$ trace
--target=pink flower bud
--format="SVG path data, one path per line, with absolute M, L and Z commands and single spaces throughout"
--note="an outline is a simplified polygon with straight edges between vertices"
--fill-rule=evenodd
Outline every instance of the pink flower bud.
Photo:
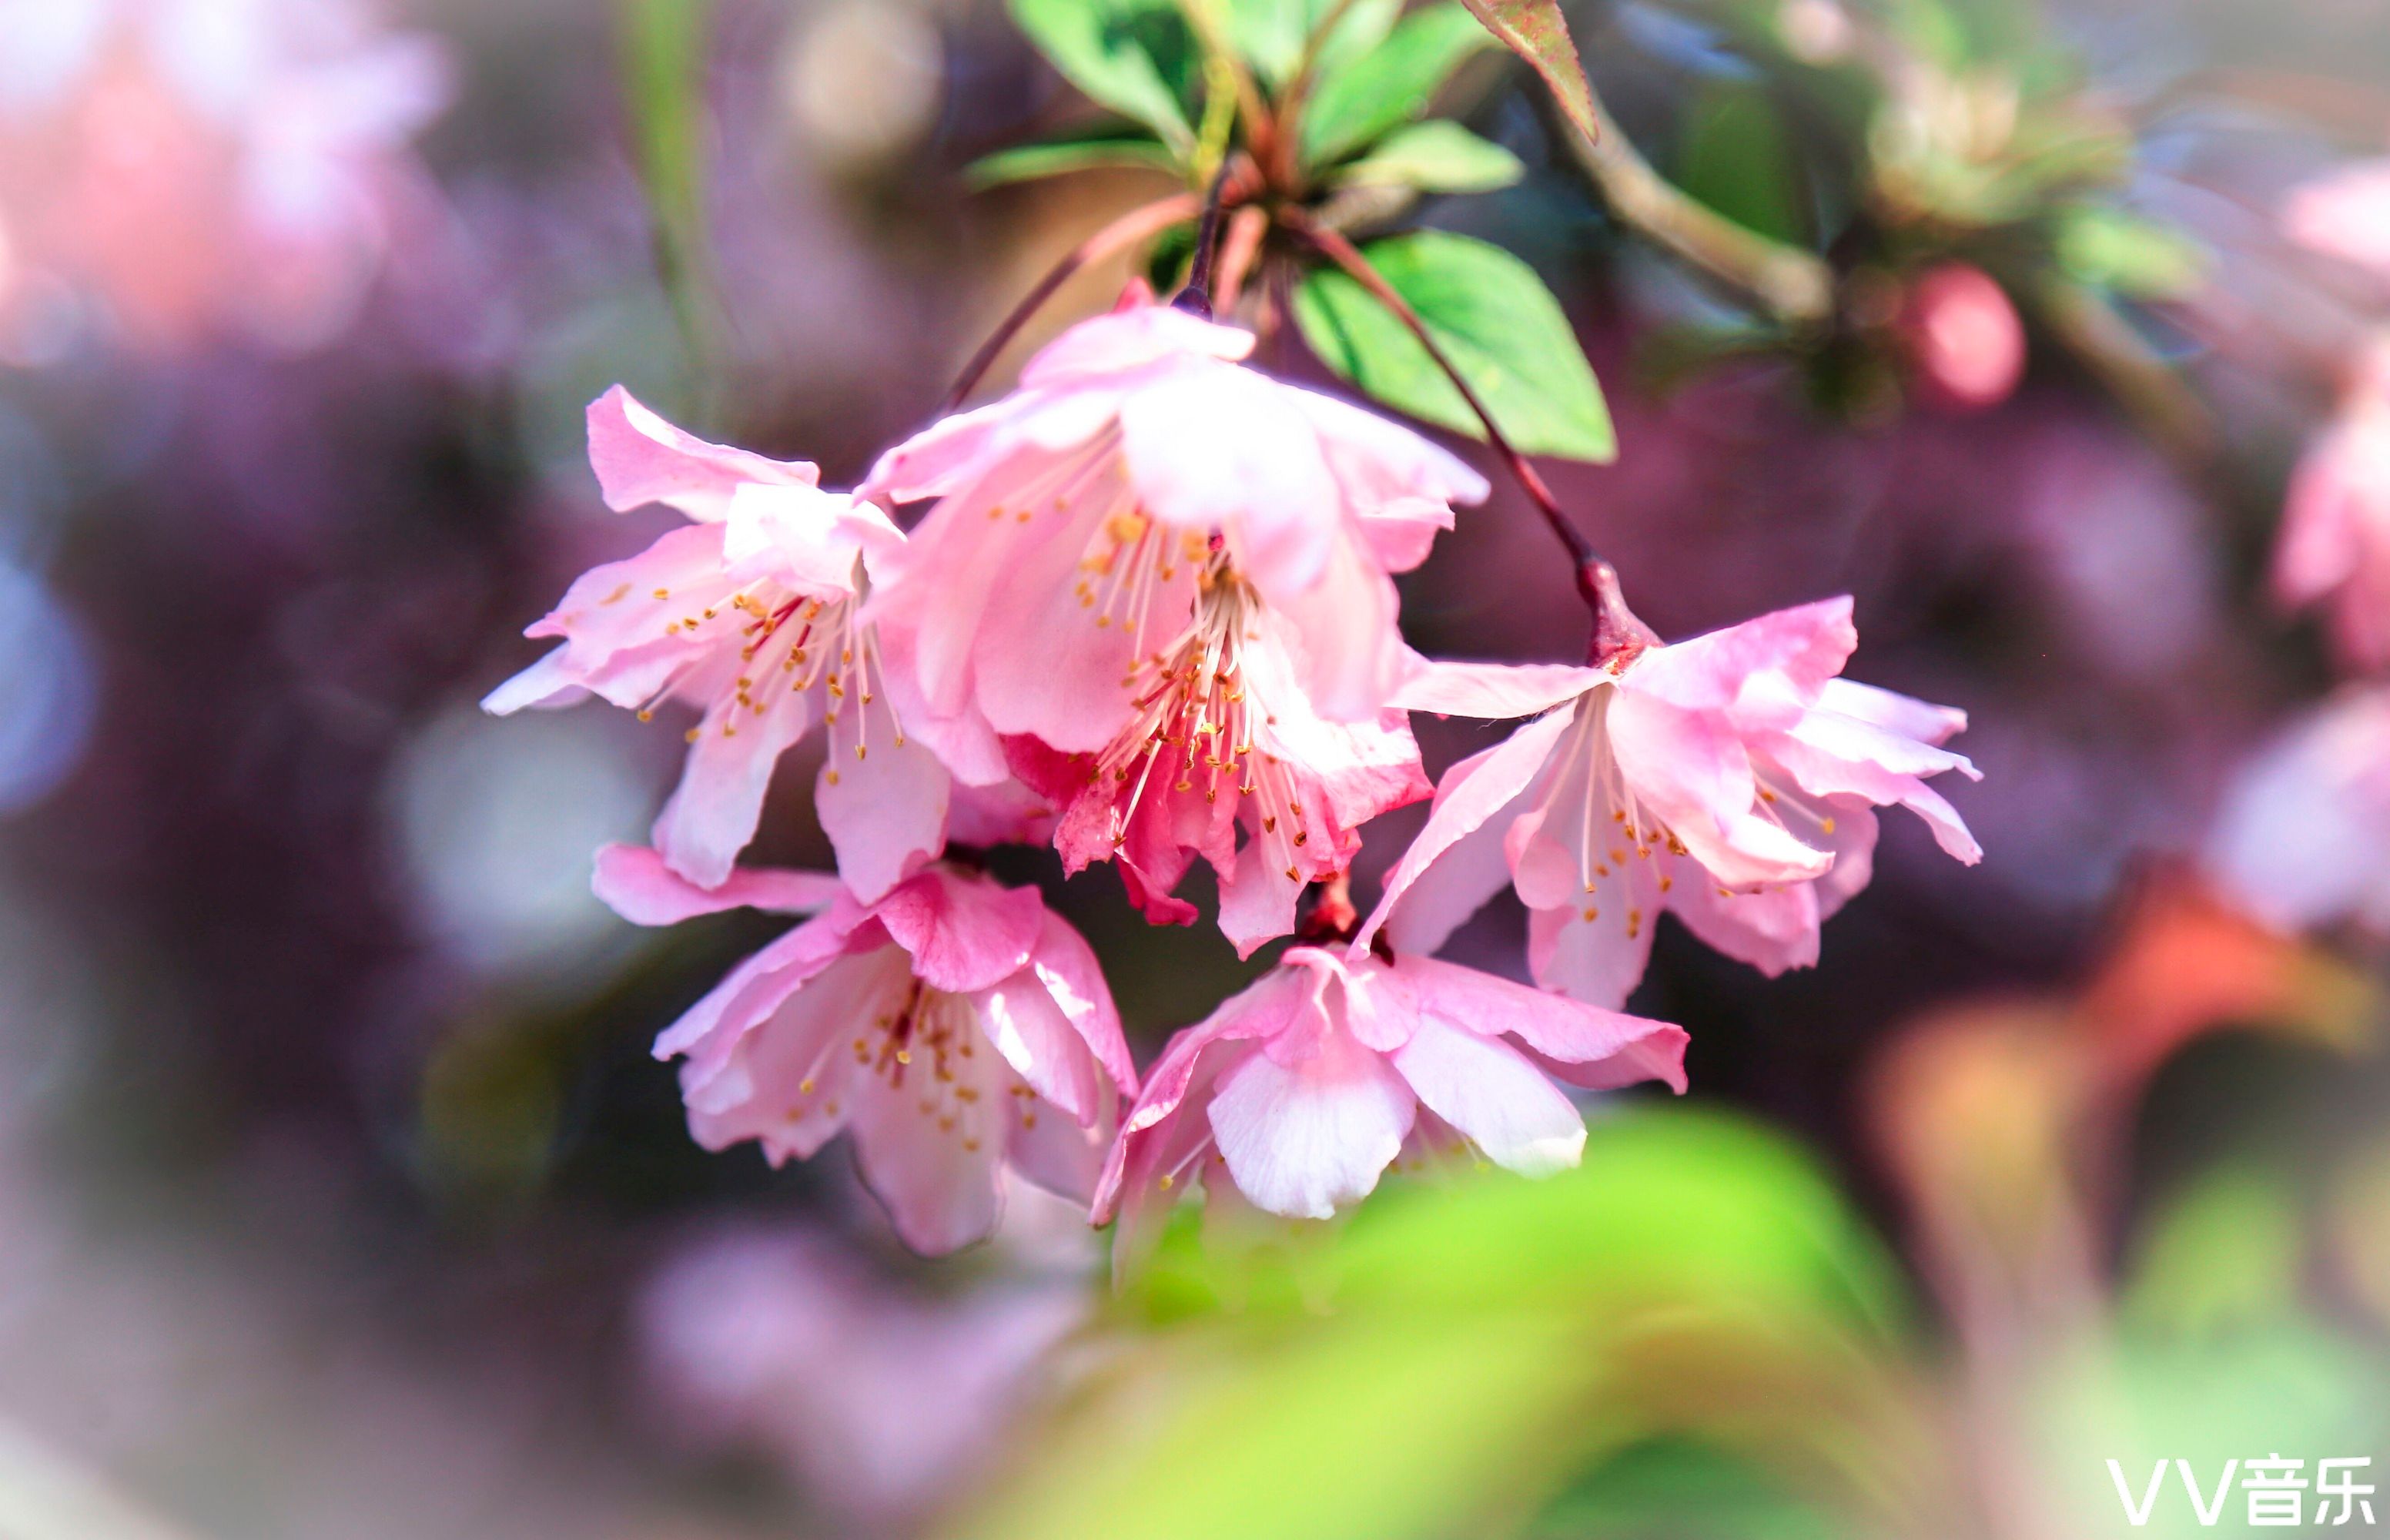
M 1948 412 L 1970 412 L 1998 404 L 2013 392 L 2024 370 L 2025 344 L 2021 320 L 2007 295 L 1994 280 L 1973 265 L 1950 261 L 1929 270 L 1911 287 L 1897 327 L 1922 396 Z

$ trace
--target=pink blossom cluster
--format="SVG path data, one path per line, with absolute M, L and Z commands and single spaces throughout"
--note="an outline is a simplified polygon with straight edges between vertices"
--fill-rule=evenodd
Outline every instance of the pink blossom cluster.
M 134 345 L 159 350 L 223 327 L 293 350 L 326 340 L 344 327 L 403 223 L 437 203 L 408 141 L 444 106 L 451 89 L 449 57 L 429 36 L 384 32 L 360 0 L 0 0 L 0 357 L 42 358 L 79 308 L 94 302 Z
M 909 1245 L 942 1252 L 991 1233 L 1008 1173 L 1121 1217 L 1132 1243 L 1188 1189 L 1282 1216 L 1324 1218 L 1365 1196 L 1398 1160 L 1460 1149 L 1528 1175 L 1574 1165 L 1585 1135 L 1568 1089 L 1684 1083 L 1682 1029 L 1622 1012 L 1664 909 L 1711 944 L 1772 973 L 1816 960 L 1820 922 L 1868 881 L 1879 806 L 1910 807 L 1962 861 L 1978 852 L 1926 776 L 1971 766 L 1941 746 L 1964 716 L 1837 677 L 1856 643 L 1847 599 L 1814 604 L 1676 645 L 1645 644 L 1589 667 L 1435 663 L 1405 646 L 1394 582 L 1487 486 L 1470 467 L 1402 426 L 1249 367 L 1250 333 L 1137 297 L 1062 334 L 991 404 L 947 417 L 886 453 L 857 489 L 825 490 L 816 468 L 696 440 L 616 389 L 589 409 L 591 460 L 611 507 L 665 504 L 687 520 L 637 556 L 588 571 L 530 633 L 557 645 L 486 702 L 496 712 L 598 697 L 639 713 L 687 712 L 687 764 L 646 847 L 600 853 L 598 891 L 628 918 L 655 925 L 735 905 L 809 917 L 739 967 L 655 1044 L 679 1069 L 692 1133 L 711 1149 L 753 1140 L 776 1164 L 849 1133 L 861 1173 Z M 1240 955 L 1298 935 L 1259 981 L 1176 1038 L 1141 1078 L 1092 950 L 1034 891 L 992 880 L 970 852 L 1004 841 L 1051 845 L 1069 872 L 1109 862 L 1149 921 L 1192 922 L 1183 880 L 1200 859 L 1217 878 L 1217 924 Z M 781 756 L 816 730 L 825 742 L 813 802 L 838 865 L 836 877 L 739 866 Z M 1530 986 L 1434 957 L 1451 930 L 1504 885 L 1531 910 Z M 1433 794 L 1435 807 L 1366 924 L 1341 897 L 1365 824 Z M 1432 785 L 1407 725 L 1413 709 L 1528 722 Z M 1324 900 L 1298 930 L 1302 894 L 1318 883 Z

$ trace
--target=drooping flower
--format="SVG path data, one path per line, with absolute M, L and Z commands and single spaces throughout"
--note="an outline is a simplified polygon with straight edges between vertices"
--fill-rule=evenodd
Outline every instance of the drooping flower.
M 0 327 L 38 333 L 45 302 L 73 289 L 97 296 L 135 343 L 165 347 L 226 323 L 273 345 L 299 348 L 327 340 L 346 324 L 402 224 L 431 200 L 430 182 L 407 143 L 443 106 L 451 90 L 449 59 L 430 37 L 381 32 L 364 6 L 334 0 L 11 0 L 0 11 Z
M 484 700 L 492 712 L 569 704 L 594 694 L 644 716 L 669 699 L 700 708 L 682 779 L 653 828 L 654 843 L 673 870 L 702 887 L 722 883 L 753 832 L 778 757 L 819 724 L 829 740 L 814 803 L 847 882 L 868 902 L 943 849 L 956 765 L 974 786 L 1003 779 L 1000 748 L 900 704 L 910 675 L 891 668 L 877 634 L 858 615 L 871 571 L 903 545 L 903 535 L 873 504 L 817 486 L 816 468 L 709 443 L 676 429 L 616 386 L 588 408 L 591 459 L 608 505 L 619 511 L 661 502 L 690 519 L 636 557 L 590 570 L 527 635 L 562 637 L 560 645 Z
M 2372 338 L 2359 355 L 2356 375 L 2334 420 L 2308 446 L 2292 477 L 2273 572 L 2275 591 L 2290 606 L 2327 605 L 2334 649 L 2348 667 L 2368 671 L 2390 666 L 2390 333 Z
M 2306 248 L 2366 268 L 2390 281 L 2390 160 L 2377 160 L 2348 164 L 2295 188 L 2282 204 L 2281 225 L 2290 239 Z
M 1424 798 L 1431 789 L 1402 712 L 1389 711 L 1374 723 L 1344 724 L 1322 719 L 1291 679 L 1286 647 L 1272 645 L 1282 620 L 1256 604 L 1231 598 L 1214 612 L 1215 624 L 1182 636 L 1150 688 L 1137 698 L 1134 724 L 1099 752 L 1064 755 L 1026 736 L 1006 740 L 1020 779 L 1064 810 L 1053 839 L 1069 872 L 1114 860 L 1132 902 L 1154 923 L 1189 923 L 1197 910 L 1172 892 L 1199 853 L 1219 875 L 1219 924 L 1242 956 L 1293 928 L 1296 903 L 1305 884 L 1344 871 L 1360 846 L 1356 828 L 1385 810 Z
M 919 870 L 868 905 L 813 873 L 741 872 L 717 890 L 701 890 L 676 877 L 651 850 L 616 845 L 599 853 L 597 890 L 619 912 L 639 923 L 670 923 L 694 914 L 744 905 L 817 914 L 750 957 L 656 1040 L 656 1057 L 677 1059 L 692 1136 L 711 1150 L 754 1139 L 773 1163 L 810 1157 L 842 1129 L 854 1134 L 858 1168 L 907 1245 L 926 1255 L 945 1252 L 985 1238 L 1000 1217 L 1000 1165 L 1067 1197 L 1090 1192 L 1124 1094 L 1137 1084 L 1115 1010 L 1092 951 L 1031 889 L 1013 889 L 940 865 Z
M 1107 1160 L 1092 1214 L 1098 1224 L 1122 1217 L 1116 1255 L 1130 1255 L 1190 1177 L 1216 1183 L 1221 1173 L 1253 1207 L 1287 1217 L 1323 1218 L 1367 1195 L 1407 1144 L 1465 1141 L 1496 1164 L 1534 1176 L 1574 1166 L 1585 1140 L 1581 1114 L 1553 1082 L 1601 1090 L 1657 1078 L 1682 1093 L 1685 1033 L 1676 1026 L 1600 1008 L 1441 960 L 1297 945 L 1270 972 L 1172 1041 L 1153 1068 Z
M 1327 396 L 1279 383 L 1241 365 L 1251 334 L 1145 302 L 1075 326 L 1029 364 L 1016 392 L 988 406 L 946 419 L 883 456 L 863 491 L 892 501 L 939 498 L 875 595 L 868 612 L 914 668 L 927 710 L 1035 743 L 1013 753 L 1034 785 L 1075 808 L 1063 835 L 1076 863 L 1128 851 L 1130 890 L 1157 919 L 1192 913 L 1164 897 L 1197 851 L 1222 866 L 1241 821 L 1253 856 L 1240 865 L 1240 945 L 1291 925 L 1291 888 L 1348 858 L 1350 824 L 1417 793 L 1414 751 L 1388 699 L 1409 664 L 1396 627 L 1393 572 L 1417 564 L 1458 502 L 1484 496 L 1483 478 L 1407 430 Z
M 2294 934 L 2345 922 L 2390 937 L 2390 687 L 2347 689 L 2288 726 L 2241 767 L 2208 839 L 2203 864 L 2217 887 L 2246 914 L 2281 930 Z
M 1530 964 L 1539 983 L 1600 1006 L 1620 1005 L 1642 975 L 1660 910 L 1671 910 L 1704 943 L 1772 974 L 1816 962 L 1819 924 L 1869 881 L 1878 828 L 1872 808 L 1898 803 L 1921 815 L 1946 853 L 1972 865 L 1981 853 L 1958 815 L 1922 778 L 1972 764 L 1937 745 L 1965 726 L 1965 713 L 1836 677 L 1857 642 L 1846 597 L 1780 611 L 1674 645 L 1651 645 L 1611 666 L 1434 664 L 1403 692 L 1411 708 L 1488 719 L 1541 712 L 1501 744 L 1457 764 L 1443 778 L 1428 822 L 1396 867 L 1355 947 L 1366 946 L 1381 926 L 1399 952 L 1429 954 L 1508 880 L 1530 910 Z

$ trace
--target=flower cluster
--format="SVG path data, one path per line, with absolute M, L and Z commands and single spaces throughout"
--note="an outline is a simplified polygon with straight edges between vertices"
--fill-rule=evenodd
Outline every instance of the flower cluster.
M 1588 668 L 1430 662 L 1402 642 L 1394 582 L 1487 486 L 1469 467 L 1401 426 L 1249 367 L 1252 334 L 1139 296 L 1062 334 L 996 404 L 950 417 L 887 452 L 854 492 L 823 489 L 816 468 L 701 442 L 614 389 L 590 408 L 591 459 L 610 507 L 667 506 L 687 520 L 637 556 L 588 571 L 531 632 L 558 645 L 485 702 L 495 712 L 598 697 L 640 713 L 691 712 L 686 768 L 646 847 L 600 853 L 598 891 L 627 918 L 656 925 L 739 905 L 810 917 L 738 968 L 656 1043 L 679 1070 L 692 1133 L 710 1149 L 752 1140 L 777 1163 L 849 1132 L 863 1176 L 912 1247 L 940 1252 L 983 1238 L 996 1223 L 1006 1171 L 1123 1218 L 1132 1244 L 1188 1186 L 1280 1215 L 1322 1218 L 1366 1194 L 1404 1154 L 1463 1149 L 1530 1175 L 1574 1164 L 1584 1126 L 1563 1088 L 1684 1083 L 1680 1028 L 1621 1013 L 1664 908 L 1714 945 L 1772 972 L 1816 959 L 1818 923 L 1868 880 L 1877 806 L 1909 806 L 1961 860 L 1977 856 L 1961 823 L 1922 778 L 1967 763 L 1939 747 L 1964 717 L 1836 677 L 1856 642 L 1846 599 L 1806 607 L 1678 645 L 1639 644 Z M 1149 921 L 1187 924 L 1198 912 L 1178 889 L 1199 857 L 1217 876 L 1218 924 L 1241 956 L 1296 931 L 1304 890 L 1321 883 L 1324 900 L 1272 969 L 1168 1046 L 1142 1084 L 1092 951 L 1037 895 L 981 876 L 963 849 L 1016 841 L 1052 845 L 1069 872 L 1109 861 Z M 838 862 L 836 877 L 740 866 L 777 762 L 818 727 L 825 743 L 813 800 Z M 1532 988 L 1432 956 L 1507 877 L 1533 913 Z M 1365 824 L 1433 791 L 1435 809 L 1366 925 L 1342 899 Z M 1433 787 L 1407 726 L 1411 710 L 1535 719 Z M 892 513 L 927 503 L 908 533 Z

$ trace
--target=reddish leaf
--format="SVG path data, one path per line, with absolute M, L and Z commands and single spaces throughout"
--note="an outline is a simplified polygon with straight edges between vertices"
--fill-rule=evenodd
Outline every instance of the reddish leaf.
M 1463 0 L 1463 4 L 1492 33 L 1531 65 L 1544 80 L 1565 114 L 1592 141 L 1601 137 L 1598 112 L 1576 50 L 1569 34 L 1558 0 Z

